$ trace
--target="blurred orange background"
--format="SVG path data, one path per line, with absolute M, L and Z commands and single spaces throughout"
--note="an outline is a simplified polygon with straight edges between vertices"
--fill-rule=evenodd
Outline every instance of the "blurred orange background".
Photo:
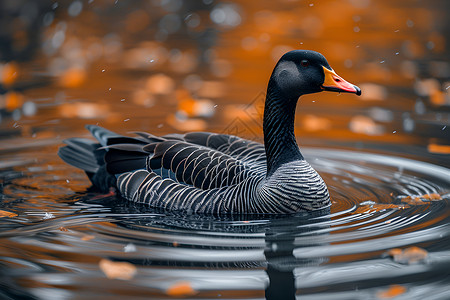
M 450 88 L 448 1 L 375 1 L 371 0 L 323 1 L 239 1 L 225 2 L 209 0 L 197 1 L 166 0 L 144 1 L 119 0 L 73 1 L 66 2 L 13 0 L 0 3 L 0 90 L 1 130 L 3 138 L 52 139 L 84 133 L 83 124 L 99 124 L 122 133 L 138 130 L 161 134 L 199 130 L 231 133 L 257 140 L 262 138 L 262 111 L 267 81 L 276 62 L 284 52 L 294 49 L 310 49 L 323 53 L 337 73 L 349 81 L 360 86 L 363 92 L 361 97 L 346 94 L 322 93 L 302 97 L 298 107 L 296 131 L 300 144 L 391 150 L 408 154 L 426 152 L 441 162 L 450 151 Z

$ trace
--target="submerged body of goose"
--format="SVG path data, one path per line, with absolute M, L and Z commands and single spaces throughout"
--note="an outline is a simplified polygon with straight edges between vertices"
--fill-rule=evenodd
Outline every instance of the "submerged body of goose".
M 361 94 L 360 89 L 338 76 L 320 53 L 306 50 L 294 50 L 283 55 L 275 67 L 269 80 L 263 118 L 264 145 L 256 142 L 230 135 L 201 132 L 174 134 L 158 137 L 148 133 L 138 132 L 135 137 L 125 137 L 97 126 L 86 126 L 98 141 L 76 138 L 65 140 L 67 146 L 60 148 L 59 155 L 64 161 L 86 171 L 94 186 L 106 192 L 110 187 L 115 187 L 125 199 L 152 207 L 185 212 L 213 214 L 287 214 L 301 211 L 321 209 L 330 206 L 330 198 L 326 185 L 318 173 L 306 162 L 299 149 L 294 133 L 294 121 L 297 102 L 301 95 L 324 91 L 345 92 Z

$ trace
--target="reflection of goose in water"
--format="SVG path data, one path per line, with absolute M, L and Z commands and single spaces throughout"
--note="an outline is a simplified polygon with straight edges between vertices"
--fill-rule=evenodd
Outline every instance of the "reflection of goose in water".
M 330 205 L 329 193 L 324 182 L 317 172 L 306 162 L 297 145 L 294 130 L 295 111 L 298 99 L 302 95 L 324 91 L 345 92 L 360 94 L 360 89 L 341 78 L 333 71 L 324 57 L 319 53 L 312 51 L 294 50 L 283 55 L 275 67 L 269 80 L 263 119 L 264 145 L 234 136 L 201 132 L 183 134 L 175 134 L 157 137 L 147 133 L 140 133 L 134 138 L 121 136 L 97 126 L 87 126 L 98 142 L 84 139 L 70 139 L 66 141 L 67 146 L 60 149 L 59 154 L 64 161 L 86 171 L 93 183 L 103 191 L 112 186 L 117 187 L 123 197 L 131 201 L 174 211 L 193 212 L 212 214 L 282 214 L 321 209 Z
M 186 280 L 201 293 L 209 291 L 219 291 L 224 295 L 232 291 L 246 291 L 252 295 L 260 295 L 266 289 L 266 299 L 294 299 L 296 290 L 294 282 L 294 268 L 300 269 L 304 266 L 314 266 L 323 262 L 323 258 L 296 259 L 293 254 L 295 248 L 300 251 L 296 237 L 307 237 L 300 247 L 318 245 L 321 239 L 316 231 L 328 228 L 328 209 L 319 212 L 299 214 L 288 218 L 262 218 L 249 220 L 239 216 L 228 218 L 155 214 L 144 217 L 126 219 L 119 223 L 119 227 L 97 227 L 96 231 L 107 236 L 116 236 L 121 239 L 128 236 L 136 248 L 135 252 L 127 254 L 126 257 L 110 257 L 114 260 L 125 260 L 141 267 L 148 278 L 147 284 L 163 290 L 176 282 Z M 125 206 L 124 209 L 133 215 L 146 215 L 147 211 L 142 207 Z

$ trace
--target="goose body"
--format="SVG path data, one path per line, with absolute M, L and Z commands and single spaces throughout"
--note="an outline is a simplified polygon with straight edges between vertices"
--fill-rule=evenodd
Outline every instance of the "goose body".
M 320 53 L 306 50 L 295 50 L 285 54 L 276 65 L 269 81 L 265 105 L 263 127 L 265 145 L 232 135 L 198 132 L 182 134 L 174 134 L 158 137 L 148 133 L 138 132 L 135 137 L 125 137 L 98 126 L 88 125 L 88 129 L 97 141 L 75 138 L 64 141 L 68 144 L 59 150 L 59 156 L 68 163 L 86 171 L 94 186 L 103 191 L 115 186 L 124 199 L 157 208 L 193 213 L 216 214 L 288 214 L 308 210 L 316 210 L 330 206 L 330 198 L 326 185 L 320 176 L 304 159 L 296 142 L 294 131 L 295 110 L 298 98 L 302 95 L 325 90 L 361 94 L 360 89 L 344 80 L 334 72 Z

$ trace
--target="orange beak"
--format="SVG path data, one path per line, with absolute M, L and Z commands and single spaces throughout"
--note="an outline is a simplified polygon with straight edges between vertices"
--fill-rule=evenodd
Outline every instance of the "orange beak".
M 338 75 L 332 70 L 327 69 L 329 68 L 323 67 L 325 78 L 324 82 L 322 85 L 322 89 L 327 91 L 342 92 L 354 93 L 357 95 L 361 95 L 361 89 L 358 87 L 348 82 Z

